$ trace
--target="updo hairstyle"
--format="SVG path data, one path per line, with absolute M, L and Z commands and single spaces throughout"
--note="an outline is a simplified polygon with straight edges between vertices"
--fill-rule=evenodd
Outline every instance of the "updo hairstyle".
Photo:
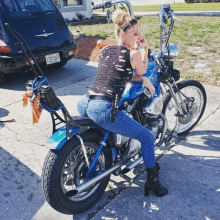
M 115 34 L 117 38 L 121 31 L 123 31 L 122 27 L 126 24 L 130 22 L 132 18 L 124 11 L 120 9 L 118 9 L 114 11 L 112 15 L 112 20 L 115 25 Z

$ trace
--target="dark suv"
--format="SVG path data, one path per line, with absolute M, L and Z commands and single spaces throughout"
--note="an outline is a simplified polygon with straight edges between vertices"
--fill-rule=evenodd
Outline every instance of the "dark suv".
M 74 36 L 70 31 L 62 15 L 51 0 L 0 0 L 0 82 L 3 81 L 5 74 L 13 73 L 17 73 L 29 70 L 30 66 L 21 49 L 16 41 L 9 32 L 4 23 L 8 23 L 25 39 L 36 59 L 41 67 L 61 67 L 65 65 L 69 59 L 70 59 L 77 53 L 77 45 L 74 41 Z

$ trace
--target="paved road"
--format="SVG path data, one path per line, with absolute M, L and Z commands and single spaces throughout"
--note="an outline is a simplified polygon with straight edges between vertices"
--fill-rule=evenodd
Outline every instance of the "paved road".
M 199 125 L 190 134 L 187 141 L 182 141 L 159 159 L 161 166 L 161 181 L 169 190 L 169 194 L 162 198 L 157 198 L 152 194 L 147 198 L 142 195 L 144 181 L 146 173 L 143 173 L 143 165 L 139 166 L 129 173 L 130 177 L 137 178 L 130 188 L 124 188 L 125 180 L 114 176 L 111 179 L 112 190 L 107 189 L 104 195 L 96 205 L 85 213 L 73 216 L 60 214 L 51 208 L 45 201 L 41 191 L 40 182 L 41 169 L 48 150 L 44 148 L 44 144 L 50 135 L 52 126 L 49 114 L 43 111 L 39 124 L 32 125 L 31 111 L 30 106 L 23 108 L 21 99 L 25 90 L 24 86 L 26 81 L 35 77 L 27 74 L 7 81 L 4 86 L 0 87 L 0 116 L 1 120 L 14 118 L 17 122 L 4 124 L 0 124 L 0 216 L 0 220 L 25 220 L 29 219 L 38 220 L 67 220 L 72 219 L 77 220 L 92 219 L 96 220 L 103 219 L 127 219 L 131 220 L 138 219 L 199 219 L 219 219 L 220 213 L 219 209 L 220 199 L 220 170 L 219 166 L 220 154 L 220 128 L 219 124 L 220 112 L 220 89 L 212 86 L 205 86 L 208 97 L 208 104 L 204 115 Z M 80 97 L 86 92 L 88 87 L 94 82 L 97 68 L 97 63 L 74 59 L 73 58 L 63 69 L 46 72 L 46 76 L 60 98 L 67 107 L 71 115 L 77 115 L 76 105 Z M 156 150 L 157 155 L 161 155 L 166 149 Z

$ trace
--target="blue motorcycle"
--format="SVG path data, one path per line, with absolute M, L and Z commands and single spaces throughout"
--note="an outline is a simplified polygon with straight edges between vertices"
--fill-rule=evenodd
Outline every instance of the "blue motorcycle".
M 125 174 L 142 162 L 141 149 L 141 145 L 139 141 L 107 131 L 88 118 L 76 117 L 71 117 L 63 104 L 54 93 L 54 92 L 39 67 L 38 73 L 34 70 L 38 77 L 33 81 L 29 81 L 26 85 L 27 89 L 33 91 L 34 97 L 40 92 L 41 97 L 40 102 L 41 106 L 51 114 L 53 125 L 53 133 L 45 145 L 50 150 L 45 160 L 41 176 L 43 192 L 48 203 L 56 210 L 62 213 L 69 214 L 73 214 L 83 212 L 95 204 L 103 194 L 108 184 L 111 174 L 118 175 L 130 180 Z M 175 17 L 169 4 L 162 6 L 158 14 L 161 28 L 161 51 L 153 51 L 149 53 L 149 60 L 147 70 L 144 76 L 148 77 L 155 87 L 155 96 L 151 97 L 147 89 L 142 90 L 142 82 L 132 82 L 126 85 L 122 98 L 118 104 L 118 108 L 143 125 L 152 131 L 155 136 L 155 146 L 159 147 L 170 144 L 180 136 L 186 134 L 198 123 L 204 112 L 206 104 L 206 93 L 204 87 L 199 82 L 192 80 L 188 80 L 177 82 L 180 77 L 179 71 L 173 68 L 173 60 L 178 56 L 178 48 L 176 44 L 168 44 L 174 22 L 180 20 Z M 27 48 L 28 47 L 19 34 L 8 24 L 8 28 L 18 41 L 25 54 L 21 39 Z M 123 2 L 127 4 L 131 14 L 133 16 L 132 5 L 126 0 L 111 2 L 107 4 L 108 7 L 119 2 Z M 37 63 L 29 49 L 28 50 L 37 67 Z M 167 24 L 169 18 L 170 24 L 167 32 Z M 30 64 L 34 68 L 27 55 Z M 62 115 L 57 113 L 62 111 Z M 125 168 L 120 168 L 125 164 Z

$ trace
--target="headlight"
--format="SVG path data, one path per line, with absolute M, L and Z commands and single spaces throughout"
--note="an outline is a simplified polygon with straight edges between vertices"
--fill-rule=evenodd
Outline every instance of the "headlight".
M 178 56 L 178 52 L 179 50 L 177 45 L 172 43 L 170 45 L 169 43 L 170 51 L 170 58 L 172 59 L 177 57 Z M 164 55 L 167 57 L 168 57 L 168 47 L 169 46 L 165 47 Z

